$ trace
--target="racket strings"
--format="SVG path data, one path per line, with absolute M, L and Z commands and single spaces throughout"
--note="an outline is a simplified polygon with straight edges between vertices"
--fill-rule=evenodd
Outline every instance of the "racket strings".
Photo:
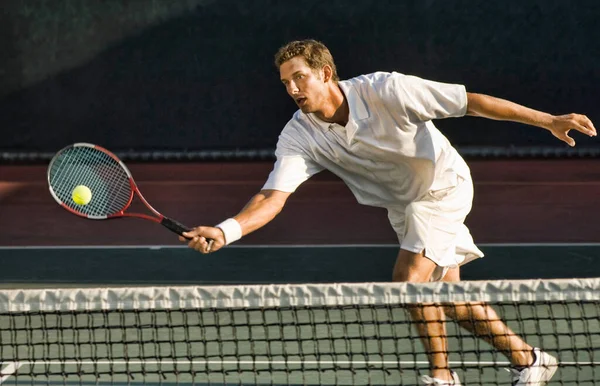
M 81 178 L 72 178 L 66 185 L 67 202 L 71 205 L 73 209 L 81 211 L 85 214 L 102 216 L 118 212 L 128 203 L 130 192 L 129 179 L 120 166 L 113 158 L 102 152 L 92 148 L 80 147 L 70 154 L 66 160 L 69 164 L 70 168 L 68 175 L 72 177 L 80 174 Z M 80 206 L 73 203 L 72 199 L 70 200 L 69 194 L 76 185 L 84 185 L 89 187 L 92 192 L 92 201 L 87 206 Z
M 99 181 L 92 178 L 91 167 L 92 162 L 97 163 L 97 161 L 92 161 L 94 157 L 86 158 L 91 155 L 87 153 L 87 148 L 74 148 L 64 152 L 57 161 L 56 173 L 52 175 L 51 184 L 62 202 L 71 208 L 88 215 L 93 215 L 106 210 L 105 193 L 105 186 Z M 85 185 L 93 192 L 92 195 L 93 200 L 87 206 L 79 207 L 73 202 L 71 197 L 72 191 L 77 185 Z
M 96 171 L 97 175 L 103 179 L 108 187 L 115 187 L 112 189 L 108 189 L 108 194 L 102 196 L 103 199 L 106 199 L 104 203 L 107 207 L 114 205 L 118 210 L 117 211 L 126 206 L 129 200 L 131 189 L 129 179 L 127 175 L 122 169 L 116 160 L 104 153 L 96 150 L 93 154 L 94 160 L 98 162 Z M 107 157 L 110 164 L 105 164 Z M 114 172 L 118 170 L 118 174 Z
M 86 150 L 92 161 L 92 167 L 88 170 L 92 173 L 88 173 L 88 180 L 92 183 L 98 181 L 104 189 L 99 198 L 99 203 L 101 207 L 105 208 L 105 213 L 110 214 L 116 213 L 126 206 L 129 200 L 131 190 L 129 182 L 129 178 L 117 161 L 105 153 L 91 148 L 82 148 Z M 94 193 L 92 189 L 92 198 Z
M 52 189 L 60 201 L 71 209 L 87 216 L 102 217 L 117 213 L 125 208 L 131 197 L 131 188 L 129 176 L 121 164 L 109 155 L 100 150 L 89 147 L 75 147 L 64 150 L 54 161 L 50 171 L 49 181 Z M 92 197 L 88 205 L 77 205 L 72 198 L 73 190 L 79 185 L 87 186 L 92 191 Z

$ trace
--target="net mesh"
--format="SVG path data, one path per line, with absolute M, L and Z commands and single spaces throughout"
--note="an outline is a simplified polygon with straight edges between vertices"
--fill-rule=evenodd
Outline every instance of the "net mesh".
M 429 372 L 428 358 L 407 310 L 427 304 L 459 304 L 463 302 L 488 302 L 514 331 L 532 345 L 541 348 L 559 359 L 559 368 L 549 385 L 600 385 L 600 307 L 598 302 L 600 279 L 576 280 L 481 282 L 410 284 L 350 284 L 193 287 L 158 287 L 22 290 L 0 291 L 0 350 L 2 365 L 1 384 L 53 384 L 240 385 L 421 385 L 419 376 Z M 510 385 L 510 374 L 503 369 L 509 365 L 508 359 L 488 344 L 448 320 L 447 327 L 450 367 L 458 373 L 463 385 Z
M 58 200 L 73 210 L 87 216 L 99 218 L 112 215 L 122 211 L 129 202 L 132 192 L 129 176 L 125 168 L 116 160 L 101 150 L 87 146 L 76 146 L 64 149 L 55 157 L 49 166 L 48 173 L 48 182 L 53 193 Z M 82 185 L 91 190 L 91 199 L 86 205 L 80 205 L 73 200 L 73 193 L 76 187 Z

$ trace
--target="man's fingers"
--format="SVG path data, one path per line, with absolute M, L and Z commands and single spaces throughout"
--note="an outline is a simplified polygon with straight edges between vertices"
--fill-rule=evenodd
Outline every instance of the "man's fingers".
M 557 137 L 566 142 L 571 146 L 574 146 L 574 141 L 567 140 L 567 137 L 563 137 L 560 133 L 564 131 L 565 135 L 572 129 L 592 137 L 597 135 L 596 129 L 591 121 L 587 116 L 580 114 L 571 113 L 566 115 L 559 116 L 554 127 L 553 131 L 557 131 Z
M 591 121 L 587 116 L 579 114 L 569 114 L 565 116 L 568 129 L 574 129 L 580 132 L 589 136 L 596 136 L 596 130 Z
M 196 228 L 192 228 L 190 231 L 184 232 L 183 231 L 182 236 L 180 236 L 180 241 L 183 237 L 183 241 L 188 241 L 194 238 L 195 237 L 200 237 L 203 232 L 203 227 L 194 227 Z
M 179 239 L 181 242 L 187 242 L 188 246 L 193 249 L 204 254 L 206 254 L 218 250 L 222 246 L 222 242 L 215 243 L 214 239 L 217 233 L 221 232 L 220 230 L 210 227 L 205 227 L 202 226 L 194 228 L 188 232 L 183 232 Z
M 578 131 L 582 133 L 590 136 L 594 136 L 596 134 L 595 133 L 592 129 L 587 127 L 583 124 L 578 122 L 574 122 L 573 124 L 573 128 Z
M 592 136 L 596 136 L 597 134 L 596 128 L 594 126 L 592 122 L 587 116 L 583 115 L 582 118 L 583 124 L 589 131 L 589 135 Z
M 187 232 L 183 232 L 179 237 L 179 241 L 184 242 L 188 242 L 193 239 L 193 238 L 198 236 L 198 228 L 193 228 L 193 229 Z
M 197 236 L 198 236 L 202 233 L 203 227 L 195 227 L 190 230 L 191 231 L 183 232 L 182 235 L 187 238 L 190 239 Z
M 575 140 L 567 135 L 566 134 L 561 138 L 559 138 L 563 141 L 569 145 L 569 146 L 574 147 L 575 145 Z
M 193 249 L 202 253 L 207 253 L 209 252 L 208 247 L 209 243 L 207 242 L 206 238 L 200 236 L 196 236 L 191 240 L 189 241 L 188 246 Z

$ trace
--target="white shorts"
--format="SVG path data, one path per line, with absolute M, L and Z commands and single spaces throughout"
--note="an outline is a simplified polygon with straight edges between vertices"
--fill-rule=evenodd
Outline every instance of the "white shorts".
M 425 251 L 424 255 L 437 264 L 438 267 L 432 276 L 432 281 L 441 280 L 449 268 L 455 268 L 485 255 L 477 247 L 464 221 L 472 206 L 473 194 L 473 184 L 471 180 L 459 177 L 456 185 L 442 190 L 432 191 L 418 201 L 413 202 L 405 208 L 388 208 L 388 217 L 392 226 L 396 232 L 402 249 L 417 253 Z

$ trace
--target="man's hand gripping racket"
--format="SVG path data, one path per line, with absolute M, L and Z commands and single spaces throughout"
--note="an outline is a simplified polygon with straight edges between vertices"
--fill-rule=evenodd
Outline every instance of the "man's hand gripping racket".
M 50 193 L 61 206 L 72 213 L 85 218 L 97 220 L 128 217 L 135 217 L 159 223 L 176 234 L 202 244 L 208 253 L 212 248 L 213 240 L 200 237 L 194 238 L 183 234 L 193 229 L 161 214 L 150 205 L 142 195 L 135 182 L 129 170 L 117 156 L 102 147 L 86 143 L 76 143 L 62 149 L 54 156 L 49 165 L 47 175 Z M 135 194 L 148 209 L 152 215 L 128 212 Z

